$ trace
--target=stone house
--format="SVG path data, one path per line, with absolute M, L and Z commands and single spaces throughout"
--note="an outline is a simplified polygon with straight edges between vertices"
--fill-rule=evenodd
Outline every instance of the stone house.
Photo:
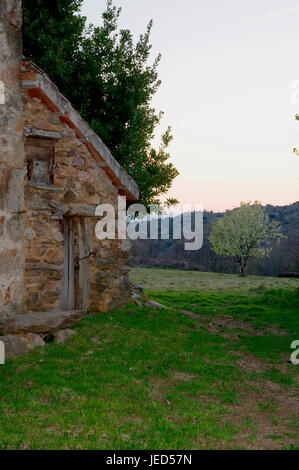
M 139 192 L 137 184 L 115 160 L 106 146 L 60 92 L 43 71 L 29 61 L 22 58 L 21 39 L 21 1 L 1 1 L 0 20 L 0 79 L 5 85 L 5 104 L 0 106 L 0 253 L 0 316 L 32 311 L 81 310 L 103 311 L 119 306 L 130 299 L 130 292 L 127 267 L 129 253 L 126 241 L 116 240 L 99 241 L 95 235 L 96 218 L 94 213 L 99 203 L 111 203 L 117 211 L 118 196 L 123 195 L 130 201 L 138 200 Z

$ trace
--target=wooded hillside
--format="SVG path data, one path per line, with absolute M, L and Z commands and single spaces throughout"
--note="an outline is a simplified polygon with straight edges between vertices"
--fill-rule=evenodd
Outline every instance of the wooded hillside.
M 186 269 L 194 269 L 203 271 L 235 273 L 236 269 L 234 261 L 230 258 L 225 258 L 218 256 L 211 250 L 211 246 L 208 239 L 213 222 L 224 214 L 205 211 L 203 216 L 204 222 L 204 241 L 203 248 L 198 251 L 184 251 L 184 240 L 138 240 L 133 242 L 132 259 L 132 264 L 136 266 L 149 266 L 168 267 Z M 249 261 L 248 268 L 248 274 L 265 275 L 276 275 L 280 273 L 295 272 L 299 272 L 299 201 L 293 204 L 285 206 L 275 206 L 267 205 L 266 210 L 271 220 L 275 220 L 280 222 L 284 234 L 288 237 L 282 240 L 279 246 L 274 247 L 270 258 L 262 259 L 253 259 Z M 170 223 L 170 234 L 172 234 L 172 220 Z

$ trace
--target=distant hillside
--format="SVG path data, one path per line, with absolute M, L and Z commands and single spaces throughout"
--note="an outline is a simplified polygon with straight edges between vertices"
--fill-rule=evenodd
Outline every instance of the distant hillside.
M 205 211 L 203 216 L 204 222 L 204 241 L 203 248 L 198 251 L 184 251 L 184 240 L 137 240 L 133 242 L 131 263 L 135 266 L 147 266 L 168 267 L 184 269 L 194 269 L 202 271 L 236 273 L 237 271 L 234 261 L 230 258 L 225 258 L 217 256 L 212 250 L 208 239 L 211 229 L 212 223 L 224 214 Z M 276 275 L 280 273 L 295 272 L 299 272 L 299 201 L 293 204 L 285 206 L 275 206 L 267 205 L 266 210 L 272 220 L 280 222 L 283 232 L 288 238 L 283 240 L 278 247 L 274 247 L 270 259 L 253 259 L 248 262 L 248 273 L 259 275 Z M 172 235 L 172 220 L 170 223 L 170 232 Z

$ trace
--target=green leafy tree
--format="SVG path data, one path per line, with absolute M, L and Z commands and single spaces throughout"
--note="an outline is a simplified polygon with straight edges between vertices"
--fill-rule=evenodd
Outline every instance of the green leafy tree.
M 32 60 L 50 75 L 52 80 L 60 87 L 64 90 L 69 86 L 75 68 L 77 53 L 80 48 L 86 21 L 86 18 L 79 15 L 80 10 L 83 0 L 23 0 L 23 14 L 24 18 L 23 33 L 23 39 L 24 55 L 28 58 Z
M 209 239 L 213 249 L 217 255 L 224 256 L 231 256 L 237 262 L 241 276 L 245 275 L 245 271 L 248 260 L 251 257 L 259 258 L 268 257 L 270 254 L 274 243 L 279 244 L 281 238 L 284 238 L 278 222 L 270 221 L 268 216 L 265 211 L 260 202 L 256 201 L 252 206 L 250 202 L 246 203 L 241 203 L 240 207 L 227 213 L 213 224 L 212 230 Z
M 43 68 L 56 83 L 62 92 L 89 123 L 95 132 L 101 136 L 119 162 L 137 182 L 140 188 L 140 201 L 146 205 L 159 204 L 161 195 L 167 194 L 178 172 L 172 163 L 167 162 L 170 156 L 167 150 L 172 139 L 171 128 L 167 129 L 162 136 L 159 148 L 155 149 L 152 144 L 156 129 L 161 122 L 164 113 L 157 113 L 150 103 L 160 85 L 157 69 L 160 61 L 160 55 L 149 65 L 151 49 L 150 38 L 152 26 L 150 22 L 145 33 L 141 35 L 135 44 L 131 31 L 127 29 L 119 30 L 118 23 L 121 10 L 113 5 L 112 0 L 108 0 L 106 9 L 102 15 L 102 25 L 85 27 L 86 19 L 79 15 L 82 0 L 24 0 L 24 40 L 25 54 Z M 171 199 L 168 204 L 175 204 L 179 201 Z

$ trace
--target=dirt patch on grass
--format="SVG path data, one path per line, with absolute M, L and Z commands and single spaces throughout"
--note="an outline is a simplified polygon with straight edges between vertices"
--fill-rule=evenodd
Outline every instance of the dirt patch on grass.
M 224 327 L 233 330 L 240 330 L 240 332 L 244 331 L 248 334 L 256 336 L 263 336 L 269 334 L 275 335 L 279 336 L 288 335 L 289 333 L 285 331 L 274 325 L 269 326 L 262 329 L 257 329 L 253 327 L 250 323 L 238 320 L 231 316 L 221 316 L 217 315 L 217 319 L 213 322 L 220 328 Z
M 245 352 L 235 351 L 228 351 L 230 355 L 231 354 L 238 357 L 237 364 L 241 369 L 245 371 L 250 373 L 252 372 L 261 373 L 265 372 L 270 369 L 273 368 L 273 365 L 267 364 L 263 361 L 255 356 Z
M 204 447 L 216 450 L 242 449 L 249 450 L 277 450 L 293 448 L 298 448 L 299 444 L 298 433 L 296 426 L 296 418 L 298 422 L 299 400 L 295 395 L 294 390 L 286 390 L 279 385 L 267 380 L 257 384 L 256 382 L 248 382 L 245 387 L 241 383 L 237 404 L 226 405 L 226 412 L 223 413 L 221 421 L 223 426 L 232 426 L 238 431 L 235 438 L 223 441 L 215 440 L 209 441 L 204 443 Z M 202 403 L 206 406 L 208 406 L 219 401 L 206 396 Z M 201 448 L 203 444 L 199 435 L 198 439 L 194 442 L 195 448 Z
M 258 385 L 254 382 L 253 387 L 257 390 L 244 393 L 239 404 L 229 406 L 231 414 L 227 420 L 227 422 L 241 428 L 240 432 L 235 442 L 230 444 L 231 445 L 247 449 L 273 450 L 285 448 L 296 447 L 299 445 L 298 432 L 294 426 L 296 418 L 298 419 L 299 403 L 298 397 L 294 397 L 294 391 L 287 391 L 280 386 L 269 381 L 263 383 Z
M 203 317 L 205 316 L 196 313 L 192 311 L 186 310 L 181 310 L 181 312 L 193 319 L 203 320 Z
M 222 417 L 222 426 L 233 426 L 239 431 L 234 439 L 218 442 L 194 442 L 194 448 L 201 446 L 216 449 L 231 449 L 235 448 L 263 450 L 274 450 L 295 447 L 299 444 L 294 424 L 299 410 L 299 402 L 294 390 L 286 389 L 280 385 L 267 380 L 262 380 L 257 382 L 240 383 L 237 404 L 225 405 L 226 411 Z M 171 376 L 175 379 L 155 378 L 150 379 L 151 390 L 150 397 L 154 400 L 172 405 L 167 399 L 167 392 L 180 381 L 190 381 L 195 377 L 191 374 L 178 371 L 171 371 Z M 200 404 L 208 409 L 219 402 L 215 396 L 201 395 L 197 397 Z M 266 368 L 260 360 L 254 361 L 252 357 L 246 357 L 246 369 L 249 363 L 252 371 L 264 371 Z M 172 413 L 168 419 L 182 425 L 182 417 L 178 414 Z M 188 398 L 195 399 L 193 395 Z
M 165 396 L 167 393 L 169 389 L 170 389 L 177 384 L 174 380 L 158 377 L 154 377 L 149 380 L 150 385 L 149 398 L 153 401 L 157 401 L 169 404 Z
M 291 334 L 288 331 L 282 330 L 277 326 L 275 325 L 273 325 L 266 328 L 265 331 L 269 334 L 280 336 L 285 336 Z
M 213 315 L 213 317 L 206 315 L 199 314 L 189 310 L 181 310 L 182 313 L 191 318 L 199 321 L 209 329 L 212 334 L 219 334 L 225 338 L 229 338 L 236 335 L 236 334 L 241 335 L 264 336 L 270 334 L 280 336 L 286 335 L 290 334 L 287 331 L 281 330 L 278 326 L 274 325 L 269 326 L 262 329 L 257 329 L 253 327 L 250 323 L 235 319 L 235 318 L 229 315 Z
M 183 382 L 187 382 L 193 380 L 196 376 L 192 374 L 186 373 L 184 372 L 174 371 L 173 370 L 172 375 L 177 381 Z
M 238 404 L 230 405 L 228 409 L 230 413 L 225 422 L 236 425 L 240 430 L 238 437 L 231 443 L 225 442 L 222 447 L 216 448 L 236 448 L 270 450 L 274 450 L 299 446 L 298 431 L 294 426 L 296 420 L 299 416 L 299 399 L 297 391 L 293 388 L 286 388 L 281 385 L 270 380 L 265 380 L 262 375 L 255 381 L 249 381 L 245 383 L 240 383 L 238 397 Z M 287 363 L 282 365 L 267 364 L 262 360 L 248 353 L 237 351 L 228 351 L 232 354 L 239 357 L 237 363 L 242 370 L 249 373 L 257 373 L 262 374 L 276 367 L 283 372 L 289 372 L 289 367 Z
M 282 362 L 278 364 L 276 363 L 267 363 L 255 356 L 249 353 L 242 351 L 228 351 L 228 353 L 238 357 L 237 365 L 243 370 L 250 373 L 252 372 L 261 373 L 266 372 L 273 369 L 277 369 L 281 372 L 285 374 L 290 373 L 290 370 L 293 366 L 289 363 L 287 354 L 281 358 Z

